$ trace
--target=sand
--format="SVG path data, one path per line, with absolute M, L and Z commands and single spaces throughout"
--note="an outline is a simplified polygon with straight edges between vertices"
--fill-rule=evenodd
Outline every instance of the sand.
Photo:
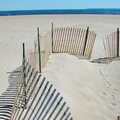
M 48 62 L 46 66 L 42 71 L 42 75 L 46 77 L 62 95 L 70 108 L 70 110 L 74 119 L 75 120 L 116 120 L 118 115 L 120 115 L 120 73 L 119 75 L 120 67 L 120 61 L 114 61 L 109 64 L 92 63 L 89 61 L 84 59 L 80 59 L 75 56 L 64 53 L 59 54 L 52 54 L 49 58 Z M 22 43 L 25 42 L 27 49 L 33 48 L 34 42 L 36 38 L 37 32 L 36 28 L 40 26 L 40 33 L 44 36 L 46 32 L 51 29 L 51 23 L 53 22 L 55 27 L 76 27 L 85 28 L 90 27 L 90 30 L 95 31 L 97 34 L 96 40 L 94 46 L 91 60 L 101 58 L 106 56 L 106 54 L 103 46 L 102 39 L 112 32 L 116 31 L 116 28 L 120 26 L 120 15 L 35 15 L 33 16 L 6 16 L 0 17 L 0 77 L 0 94 L 2 94 L 9 85 L 8 81 L 8 77 L 11 72 L 18 67 L 21 66 L 22 58 Z

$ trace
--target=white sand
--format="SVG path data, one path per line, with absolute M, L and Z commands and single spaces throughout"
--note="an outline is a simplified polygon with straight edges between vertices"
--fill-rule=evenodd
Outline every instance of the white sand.
M 103 64 L 91 63 L 87 60 L 79 59 L 74 56 L 66 54 L 51 54 L 50 58 L 46 67 L 42 70 L 42 74 L 54 85 L 64 98 L 72 113 L 74 120 L 116 120 L 117 116 L 120 115 L 120 73 L 119 75 L 120 67 L 120 61 L 114 61 L 109 64 Z M 116 31 L 116 28 L 120 26 L 120 15 L 39 15 L 37 16 L 12 16 L 0 17 L 0 95 L 4 92 L 8 85 L 8 76 L 7 72 L 10 72 L 21 65 L 22 57 L 22 44 L 24 41 L 27 45 L 27 49 L 32 48 L 33 44 L 33 41 L 36 37 L 36 28 L 40 26 L 40 32 L 44 35 L 47 31 L 51 29 L 51 23 L 53 22 L 55 27 L 78 27 L 83 28 L 90 27 L 90 30 L 96 31 L 97 36 L 92 55 L 92 59 L 96 59 L 101 57 L 105 57 L 105 52 L 103 48 L 102 37 L 104 37 L 112 32 Z

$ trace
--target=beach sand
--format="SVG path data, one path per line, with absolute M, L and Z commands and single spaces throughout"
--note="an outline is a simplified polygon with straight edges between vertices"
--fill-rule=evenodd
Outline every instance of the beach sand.
M 119 75 L 120 67 L 120 61 L 116 60 L 108 64 L 92 63 L 89 61 L 84 59 L 80 59 L 73 55 L 66 54 L 61 53 L 59 54 L 52 54 L 49 58 L 48 62 L 45 68 L 42 69 L 42 75 L 48 79 L 61 94 L 69 107 L 72 114 L 74 120 L 116 120 L 118 115 L 120 115 L 120 73 Z M 53 22 L 55 27 L 74 27 L 85 28 L 90 27 L 90 30 L 95 31 L 97 35 L 92 54 L 91 60 L 102 58 L 106 57 L 106 55 L 103 45 L 102 39 L 111 33 L 115 31 L 120 25 L 120 15 L 32 15 L 30 16 L 1 16 L 0 19 L 0 79 L 0 95 L 5 91 L 9 84 L 8 81 L 8 77 L 11 72 L 22 64 L 22 44 L 24 41 L 26 45 L 26 49 L 32 49 L 37 35 L 37 27 L 41 28 L 40 29 L 40 34 L 45 35 L 51 28 L 51 23 Z

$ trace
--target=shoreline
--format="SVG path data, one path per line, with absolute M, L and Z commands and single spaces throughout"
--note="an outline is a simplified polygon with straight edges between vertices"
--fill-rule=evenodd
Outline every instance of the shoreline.
M 120 9 L 118 8 L 97 8 L 91 9 L 93 8 L 88 8 L 86 9 L 49 9 L 35 10 L 12 10 L 0 11 L 0 15 L 25 15 L 40 14 L 38 15 L 45 14 L 67 14 L 65 15 L 70 14 L 108 14 L 113 15 L 111 14 L 116 14 L 120 15 Z

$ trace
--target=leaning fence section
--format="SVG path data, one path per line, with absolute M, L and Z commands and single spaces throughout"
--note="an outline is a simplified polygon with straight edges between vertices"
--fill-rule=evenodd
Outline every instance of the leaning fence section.
M 12 112 L 10 120 L 72 120 L 71 114 L 69 109 L 71 108 L 67 107 L 66 103 L 63 99 L 63 98 L 60 94 L 53 86 L 50 82 L 45 79 L 47 78 L 42 77 L 40 73 L 35 71 L 28 63 L 29 62 L 25 62 L 23 65 L 23 70 L 21 73 L 21 79 L 19 83 L 18 87 L 14 101 L 14 104 L 12 108 Z
M 120 32 L 118 28 L 117 31 L 112 33 L 111 34 L 106 36 L 103 40 L 104 48 L 106 52 L 107 56 L 111 61 L 112 59 L 120 56 L 120 51 L 119 44 L 120 44 L 119 40 L 120 42 L 119 33 Z
M 96 33 L 92 31 L 89 30 L 89 28 L 85 29 L 77 28 L 73 28 L 65 27 L 67 28 L 61 27 L 63 28 L 57 28 L 53 29 L 53 44 L 52 49 L 53 47 L 53 53 L 65 53 L 76 54 L 86 56 L 89 60 L 91 57 L 91 55 L 92 51 L 96 36 Z

